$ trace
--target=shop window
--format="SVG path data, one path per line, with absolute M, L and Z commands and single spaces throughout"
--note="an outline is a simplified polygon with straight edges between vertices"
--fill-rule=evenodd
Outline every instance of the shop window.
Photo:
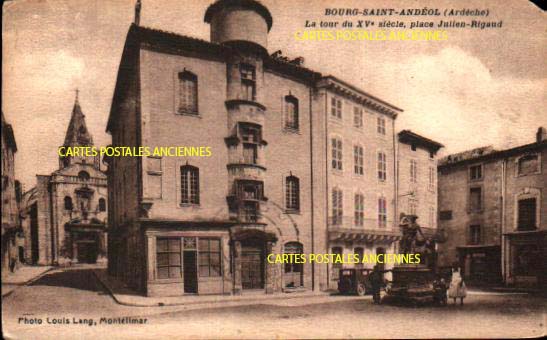
M 364 249 L 361 247 L 357 247 L 355 248 L 354 249 L 354 255 L 358 263 L 356 263 L 357 268 L 358 267 L 362 267 L 363 265 L 362 260 L 363 262 Z
M 157 238 L 156 244 L 157 274 L 158 279 L 181 278 L 181 247 L 180 238 Z
M 336 280 L 337 281 L 339 279 L 340 269 L 342 269 L 343 265 L 341 262 L 337 263 L 333 262 L 332 267 L 333 271 L 332 276 L 332 280 Z M 331 253 L 335 255 L 334 258 L 335 261 L 336 259 L 336 255 L 342 255 L 343 253 L 343 251 L 341 247 L 334 247 L 331 249 Z
M 199 276 L 204 277 L 215 277 L 221 275 L 221 254 L 220 239 L 210 238 L 199 238 L 198 242 L 199 272 Z

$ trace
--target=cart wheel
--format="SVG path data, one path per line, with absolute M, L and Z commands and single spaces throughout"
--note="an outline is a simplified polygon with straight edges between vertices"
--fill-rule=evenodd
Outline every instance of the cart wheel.
M 362 284 L 358 284 L 357 289 L 357 295 L 360 296 L 364 296 L 366 294 L 366 290 L 364 285 Z

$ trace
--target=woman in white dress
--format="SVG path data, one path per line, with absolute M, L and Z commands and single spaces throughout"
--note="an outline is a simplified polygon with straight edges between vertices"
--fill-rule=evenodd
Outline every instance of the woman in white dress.
M 459 268 L 455 267 L 452 272 L 452 277 L 449 288 L 448 293 L 448 297 L 453 299 L 456 305 L 456 299 L 460 297 L 460 305 L 463 305 L 463 300 L 466 296 L 466 287 L 460 272 Z

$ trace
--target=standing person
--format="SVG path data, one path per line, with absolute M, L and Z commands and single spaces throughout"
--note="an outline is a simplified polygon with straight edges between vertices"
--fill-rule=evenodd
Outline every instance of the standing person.
M 452 277 L 449 288 L 448 293 L 449 298 L 453 298 L 455 305 L 457 298 L 460 298 L 460 305 L 463 305 L 463 300 L 466 296 L 466 287 L 462 277 L 460 268 L 454 266 L 452 273 Z
M 373 302 L 373 303 L 378 304 L 380 304 L 381 299 L 380 292 L 382 285 L 383 281 L 382 279 L 382 275 L 377 264 L 373 267 L 373 271 L 370 274 L 370 283 L 372 288 Z

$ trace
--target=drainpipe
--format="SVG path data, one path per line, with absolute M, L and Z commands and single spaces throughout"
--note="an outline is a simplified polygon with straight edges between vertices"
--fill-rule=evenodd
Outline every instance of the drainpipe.
M 310 201 L 311 209 L 311 252 L 315 254 L 315 249 L 314 242 L 315 244 L 314 231 L 314 177 L 314 169 L 313 162 L 314 158 L 313 147 L 313 130 L 312 107 L 312 97 L 313 91 L 311 85 L 309 88 L 309 123 L 310 129 L 309 133 L 310 137 L 310 167 L 311 183 L 310 181 L 311 189 L 311 203 Z M 315 291 L 315 263 L 313 263 L 311 268 L 312 272 L 312 291 Z
M 500 232 L 501 254 L 501 274 L 502 282 L 506 284 L 507 262 L 505 259 L 507 251 L 505 241 L 505 237 L 502 235 L 505 231 L 505 206 L 506 194 L 505 192 L 507 184 L 507 181 L 505 177 L 507 173 L 507 159 L 504 158 L 501 164 L 501 205 L 500 228 Z
M 326 220 L 326 239 L 326 253 L 328 253 L 329 237 L 328 233 L 329 227 L 329 219 L 328 215 L 329 211 L 329 184 L 329 172 L 328 149 L 328 145 L 329 140 L 328 133 L 328 103 L 327 92 L 325 89 L 324 94 L 325 98 L 324 115 L 323 114 L 324 122 L 324 126 L 325 136 L 324 140 L 325 154 L 325 185 L 326 193 L 325 198 L 326 206 L 325 204 L 326 210 L 325 218 Z M 329 289 L 330 278 L 329 275 L 329 265 L 327 264 L 326 276 L 327 280 L 326 285 L 326 289 Z
M 398 168 L 397 151 L 397 147 L 395 129 L 395 123 L 396 115 L 393 116 L 392 123 L 393 148 L 393 152 L 394 158 L 393 157 L 394 180 L 394 210 L 393 229 L 395 229 L 397 224 L 398 204 L 398 193 L 399 177 Z

